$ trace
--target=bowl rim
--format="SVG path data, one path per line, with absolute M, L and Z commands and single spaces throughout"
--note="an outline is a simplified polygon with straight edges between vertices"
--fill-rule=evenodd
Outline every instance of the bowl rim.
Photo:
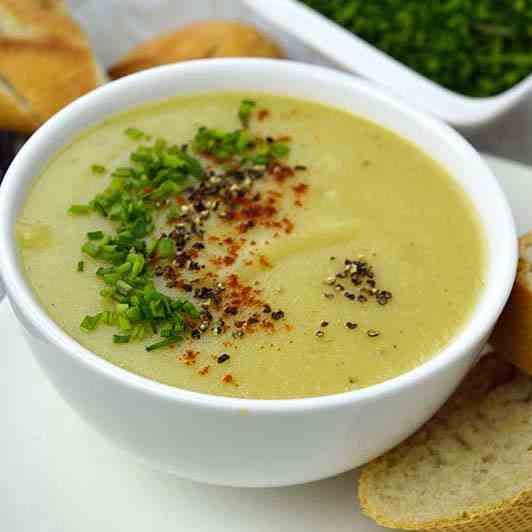
M 356 74 L 375 82 L 405 101 L 437 116 L 449 123 L 464 130 L 474 130 L 496 119 L 521 101 L 532 89 L 532 73 L 505 91 L 489 97 L 472 97 L 449 89 L 421 74 L 340 25 L 314 9 L 296 0 L 243 0 L 248 7 L 283 30 L 293 35 L 330 60 Z M 292 24 L 297 19 L 299 24 Z
M 297 62 L 262 59 L 208 59 L 159 67 L 128 76 L 103 86 L 73 102 L 50 119 L 30 138 L 17 155 L 5 176 L 0 192 L 0 273 L 10 298 L 28 323 L 44 338 L 67 356 L 88 370 L 121 386 L 168 401 L 196 406 L 259 413 L 293 414 L 300 411 L 331 409 L 354 403 L 372 402 L 405 390 L 421 381 L 427 381 L 452 363 L 462 358 L 488 333 L 507 300 L 514 280 L 517 261 L 517 241 L 514 222 L 507 200 L 499 184 L 478 153 L 457 132 L 438 120 L 408 107 L 369 83 L 333 69 Z M 245 70 L 287 74 L 300 81 L 306 76 L 348 87 L 377 102 L 381 102 L 432 130 L 436 136 L 445 137 L 476 160 L 484 170 L 483 179 L 487 179 L 497 192 L 501 215 L 497 221 L 504 229 L 506 249 L 502 249 L 505 268 L 497 274 L 497 288 L 498 300 L 487 303 L 481 296 L 463 329 L 449 344 L 424 363 L 401 375 L 363 389 L 315 397 L 284 399 L 252 399 L 204 394 L 166 385 L 123 369 L 105 360 L 78 343 L 64 331 L 47 315 L 34 296 L 18 265 L 14 232 L 15 221 L 25 182 L 24 177 L 31 160 L 39 159 L 38 153 L 62 130 L 71 128 L 70 138 L 75 138 L 90 125 L 90 108 L 105 100 L 119 102 L 121 96 L 166 76 L 183 76 L 209 72 L 211 76 L 233 73 L 240 69 Z M 482 311 L 476 330 L 471 330 L 471 320 Z M 68 123 L 83 117 L 84 125 L 75 127 Z M 118 104 L 121 113 L 128 108 Z M 49 157 L 40 156 L 41 161 L 49 161 Z M 487 282 L 482 292 L 489 290 Z

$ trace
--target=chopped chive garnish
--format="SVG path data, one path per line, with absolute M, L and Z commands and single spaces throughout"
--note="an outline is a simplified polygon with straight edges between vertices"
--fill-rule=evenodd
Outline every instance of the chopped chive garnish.
M 142 319 L 142 315 L 140 309 L 140 308 L 135 306 L 130 308 L 126 311 L 126 315 L 129 320 L 135 322 L 139 321 Z
M 132 169 L 127 167 L 118 167 L 113 171 L 112 176 L 115 177 L 134 177 L 134 173 Z M 121 186 L 120 185 L 117 181 L 116 186 L 117 187 Z
M 287 156 L 290 150 L 290 149 L 286 144 L 280 143 L 273 143 L 271 147 L 271 151 L 276 157 L 281 158 Z
M 128 331 L 132 329 L 131 323 L 127 317 L 123 314 L 119 313 L 117 317 L 118 327 L 119 325 L 120 330 L 124 331 Z
M 144 133 L 139 129 L 134 127 L 130 127 L 125 130 L 125 133 L 130 139 L 135 140 L 139 140 L 143 138 L 144 137 Z
M 146 345 L 146 350 L 149 352 L 165 347 L 172 345 L 182 340 L 182 337 L 178 336 L 173 336 L 147 346 Z
M 104 324 L 109 325 L 113 325 L 116 321 L 116 314 L 110 311 L 103 311 L 101 320 Z
M 159 241 L 157 249 L 158 253 L 161 258 L 167 258 L 171 257 L 175 255 L 176 249 L 175 243 L 172 239 L 168 238 L 164 238 Z
M 71 206 L 68 210 L 69 215 L 70 214 L 77 215 L 81 215 L 88 214 L 90 213 L 92 209 L 89 205 L 84 205 L 76 204 Z
M 116 273 L 122 274 L 127 273 L 132 270 L 132 266 L 130 262 L 125 262 L 116 268 Z
M 101 323 L 115 328 L 114 343 L 121 343 L 141 340 L 157 334 L 159 339 L 145 348 L 150 351 L 173 345 L 189 335 L 198 339 L 208 328 L 206 307 L 200 309 L 184 297 L 170 297 L 158 290 L 154 281 L 161 269 L 174 267 L 177 250 L 183 250 L 182 240 L 190 238 L 172 230 L 171 237 L 156 231 L 156 225 L 166 220 L 170 222 L 186 220 L 188 215 L 198 229 L 223 200 L 222 196 L 193 203 L 194 212 L 175 200 L 186 191 L 200 190 L 210 173 L 212 158 L 227 172 L 228 181 L 221 188 L 232 185 L 240 186 L 240 176 L 230 174 L 241 169 L 257 173 L 256 165 L 270 165 L 287 156 L 290 149 L 286 143 L 256 136 L 248 129 L 251 116 L 256 104 L 253 100 L 243 100 L 237 113 L 243 128 L 233 131 L 225 131 L 200 127 L 190 145 L 173 145 L 162 138 L 148 144 L 148 137 L 139 129 L 130 126 L 124 133 L 133 140 L 142 141 L 132 151 L 128 160 L 109 174 L 107 187 L 92 198 L 88 205 L 74 205 L 68 210 L 72 214 L 87 214 L 92 212 L 106 218 L 114 229 L 110 231 L 92 231 L 85 234 L 87 239 L 82 246 L 82 251 L 100 263 L 95 273 L 102 283 L 99 293 L 105 302 L 105 310 L 94 316 L 85 316 L 80 327 L 87 332 L 93 330 Z M 91 168 L 94 174 L 108 173 L 104 166 L 94 164 Z M 190 259 L 190 271 L 200 270 L 204 265 Z M 196 250 L 202 250 L 205 246 L 199 241 L 192 246 Z M 77 271 L 84 271 L 84 261 L 79 261 Z M 210 162 L 204 162 L 202 156 L 209 156 Z
M 108 273 L 103 275 L 104 282 L 109 285 L 114 285 L 120 280 L 121 276 L 121 274 L 117 272 L 113 272 L 115 273 Z
M 199 318 L 200 314 L 197 308 L 191 303 L 187 301 L 185 301 L 182 307 L 183 309 L 191 318 L 195 319 Z
M 166 217 L 167 222 L 171 222 L 176 220 L 179 216 L 179 212 L 177 207 L 175 206 L 171 206 L 168 211 Z
M 96 231 L 92 232 L 88 232 L 87 234 L 87 238 L 90 240 L 99 240 L 103 239 L 104 235 L 105 234 L 101 231 Z
M 248 128 L 253 108 L 256 106 L 256 102 L 252 100 L 243 100 L 240 104 L 238 114 L 239 120 L 241 121 L 243 128 Z
M 532 3 L 528 0 L 440 0 L 432 1 L 406 0 L 301 0 L 301 2 L 314 9 L 392 57 L 444 87 L 471 97 L 490 97 L 509 89 L 529 75 L 532 69 L 532 57 L 530 53 L 530 25 L 532 18 Z
M 268 143 L 261 139 L 254 138 L 247 129 L 243 129 L 231 132 L 224 132 L 219 130 L 200 127 L 196 134 L 193 145 L 193 149 L 200 154 L 213 156 L 217 161 L 222 163 L 231 160 L 235 160 L 244 165 L 248 163 L 252 165 L 266 165 L 276 159 L 281 159 L 287 156 L 290 150 L 286 144 L 279 142 Z
M 158 244 L 158 240 L 153 239 L 149 239 L 147 242 L 146 247 L 146 255 L 148 256 L 152 255 L 155 250 L 156 249 Z
M 84 270 L 84 261 L 79 261 L 77 265 L 77 271 L 79 272 L 83 272 Z
M 83 320 L 80 325 L 80 327 L 86 331 L 91 331 L 95 329 L 98 325 L 102 316 L 102 314 L 100 313 L 93 316 L 87 315 Z
M 82 247 L 82 251 L 94 258 L 96 258 L 100 252 L 100 246 L 91 241 L 85 243 Z
M 116 291 L 123 295 L 127 295 L 131 293 L 133 291 L 133 287 L 124 281 L 120 280 L 119 279 L 116 283 Z
M 91 170 L 93 174 L 100 175 L 105 173 L 106 172 L 106 168 L 102 165 L 94 164 L 91 166 Z

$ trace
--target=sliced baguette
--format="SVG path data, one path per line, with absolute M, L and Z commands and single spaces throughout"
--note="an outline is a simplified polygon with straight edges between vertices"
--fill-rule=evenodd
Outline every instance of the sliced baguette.
M 490 342 L 499 352 L 504 354 L 509 360 L 523 370 L 532 375 L 532 231 L 522 236 L 519 240 L 519 260 L 517 276 L 510 298 L 493 332 Z
M 86 37 L 78 25 L 66 14 L 63 4 L 58 0 L 0 0 L 0 128 L 29 133 L 70 102 L 105 81 L 103 74 L 92 54 Z
M 148 40 L 135 48 L 117 64 L 110 69 L 109 73 L 112 78 L 118 78 L 142 70 L 156 66 L 195 59 L 225 57 L 252 57 L 283 58 L 284 54 L 280 47 L 268 36 L 258 31 L 255 27 L 235 21 L 221 21 L 213 20 L 191 24 L 177 31 Z
M 28 133 L 34 131 L 39 125 L 39 117 L 33 111 L 28 101 L 26 100 L 0 75 L 0 129 L 4 129 Z
M 360 502 L 364 513 L 385 527 L 438 532 L 520 532 L 532 529 L 532 378 L 492 355 L 488 355 L 477 365 L 454 395 L 432 420 L 413 436 L 391 451 L 367 465 L 361 473 L 358 490 Z

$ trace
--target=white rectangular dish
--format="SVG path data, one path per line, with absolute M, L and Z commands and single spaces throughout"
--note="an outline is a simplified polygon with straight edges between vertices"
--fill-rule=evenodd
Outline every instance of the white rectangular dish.
M 436 115 L 443 120 L 464 131 L 471 131 L 486 125 L 512 108 L 532 92 L 532 74 L 512 88 L 496 96 L 485 98 L 471 98 L 451 91 L 435 83 L 394 59 L 312 9 L 295 0 L 243 0 L 249 7 L 262 17 L 302 40 L 305 44 L 318 51 L 340 66 L 363 77 L 375 82 L 410 104 Z

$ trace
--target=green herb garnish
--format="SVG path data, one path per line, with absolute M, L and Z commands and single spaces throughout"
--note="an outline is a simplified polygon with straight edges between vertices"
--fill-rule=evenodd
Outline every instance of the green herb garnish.
M 175 344 L 181 341 L 183 337 L 176 336 L 172 336 L 165 339 L 147 346 L 145 350 L 150 351 L 150 352 L 161 348 L 170 346 Z
M 68 210 L 69 215 L 70 214 L 77 215 L 81 215 L 88 214 L 90 213 L 92 209 L 89 205 L 82 205 L 76 204 L 71 206 Z
M 143 132 L 139 129 L 134 127 L 130 127 L 126 129 L 124 133 L 131 139 L 136 141 L 141 139 L 145 136 Z
M 238 113 L 238 117 L 241 123 L 244 128 L 248 128 L 249 126 L 251 116 L 253 109 L 256 105 L 256 102 L 252 100 L 243 100 L 240 104 Z
M 94 164 L 91 166 L 91 170 L 93 174 L 100 175 L 104 174 L 106 172 L 106 168 L 104 166 L 96 164 Z
M 84 270 L 84 261 L 79 261 L 77 265 L 77 271 L 79 272 L 83 272 Z
M 185 297 L 171 298 L 157 289 L 154 282 L 156 267 L 168 265 L 174 260 L 177 250 L 176 242 L 171 236 L 154 234 L 157 220 L 175 221 L 181 214 L 174 200 L 186 190 L 203 183 L 207 173 L 204 168 L 208 163 L 190 154 L 187 146 L 173 145 L 163 138 L 149 143 L 143 142 L 131 152 L 128 163 L 115 169 L 110 173 L 108 186 L 93 198 L 88 205 L 73 205 L 68 211 L 73 214 L 95 213 L 111 222 L 112 231 L 89 231 L 81 248 L 83 253 L 99 263 L 96 273 L 102 284 L 100 294 L 105 302 L 105 310 L 93 316 L 85 316 L 80 326 L 88 332 L 103 324 L 120 331 L 113 335 L 113 342 L 120 343 L 142 340 L 150 336 L 159 335 L 159 340 L 145 347 L 149 351 L 176 344 L 186 336 L 199 332 L 195 330 L 203 313 Z M 230 164 L 237 163 L 240 167 L 269 164 L 288 155 L 290 146 L 282 142 L 253 136 L 247 128 L 255 102 L 245 99 L 237 112 L 244 129 L 228 132 L 202 127 L 197 132 L 192 146 L 195 153 Z M 129 128 L 124 132 L 133 140 L 146 140 L 150 137 L 136 128 Z M 79 261 L 77 271 L 83 271 L 85 262 Z M 100 174 L 100 165 L 93 165 L 93 171 Z
M 88 232 L 87 234 L 87 238 L 90 240 L 100 240 L 104 238 L 104 233 L 101 231 L 95 231 L 93 232 Z
M 80 326 L 83 330 L 87 331 L 91 331 L 95 329 L 98 325 L 102 316 L 101 313 L 93 316 L 87 315 L 82 321 Z
M 261 138 L 256 138 L 251 135 L 248 130 L 238 130 L 231 132 L 227 132 L 203 127 L 198 130 L 194 140 L 193 149 L 199 154 L 212 156 L 218 161 L 222 163 L 233 161 L 241 166 L 252 165 L 266 165 L 275 159 L 286 157 L 289 153 L 290 149 L 287 144 L 279 142 L 268 142 Z
M 164 238 L 159 241 L 157 248 L 158 253 L 161 258 L 169 258 L 175 255 L 176 250 L 175 243 L 172 239 L 168 238 Z
M 527 0 L 518 0 L 503 2 L 496 0 L 438 0 L 421 2 L 417 0 L 301 0 L 306 4 L 388 54 L 439 84 L 462 94 L 477 97 L 485 97 L 498 94 L 512 87 L 532 72 L 532 56 L 530 52 L 532 19 L 532 3 Z

